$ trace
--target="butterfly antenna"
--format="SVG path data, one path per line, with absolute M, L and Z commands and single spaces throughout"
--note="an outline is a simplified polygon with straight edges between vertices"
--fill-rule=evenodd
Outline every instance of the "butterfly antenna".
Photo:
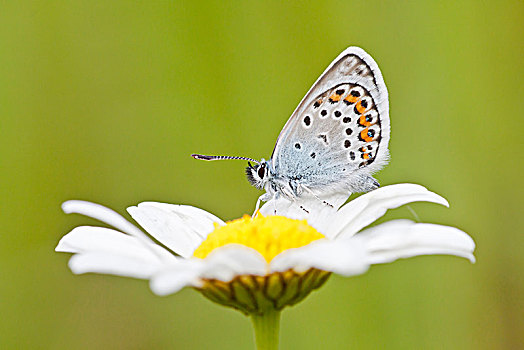
M 248 157 L 232 156 L 214 156 L 210 155 L 192 154 L 191 156 L 196 159 L 201 160 L 211 161 L 218 160 L 244 160 L 251 161 L 255 163 L 260 164 L 260 162 L 254 159 Z

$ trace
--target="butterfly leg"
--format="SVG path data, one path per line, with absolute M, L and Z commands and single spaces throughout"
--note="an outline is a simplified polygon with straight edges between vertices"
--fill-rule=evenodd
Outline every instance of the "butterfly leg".
M 291 199 L 296 206 L 297 206 L 307 214 L 310 214 L 310 211 L 308 210 L 302 205 L 297 202 L 296 197 L 291 197 Z
M 306 186 L 302 186 L 303 189 L 310 194 L 319 201 L 323 203 L 325 205 L 329 206 L 330 208 L 334 208 L 334 206 L 328 202 L 320 198 L 312 191 L 307 187 Z
M 268 202 L 266 201 L 270 200 L 273 196 L 267 193 L 266 193 L 262 195 L 257 199 L 256 206 L 254 212 L 252 216 L 253 217 L 256 215 L 260 208 L 260 205 L 261 201 Z

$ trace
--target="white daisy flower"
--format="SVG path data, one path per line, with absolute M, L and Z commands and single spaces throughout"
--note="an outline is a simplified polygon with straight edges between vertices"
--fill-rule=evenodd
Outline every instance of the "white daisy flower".
M 191 206 L 146 202 L 127 208 L 129 213 L 153 239 L 115 212 L 98 204 L 75 200 L 65 202 L 62 207 L 66 213 L 78 213 L 103 221 L 116 229 L 87 226 L 76 227 L 62 238 L 55 251 L 73 253 L 68 265 L 74 273 L 100 273 L 148 279 L 152 291 L 158 295 L 172 294 L 185 287 L 193 287 L 213 301 L 239 310 L 253 317 L 255 325 L 267 319 L 258 315 L 275 315 L 286 306 L 295 304 L 324 283 L 332 273 L 347 276 L 362 274 L 373 264 L 385 263 L 418 255 L 447 254 L 466 258 L 473 262 L 475 244 L 469 235 L 454 227 L 414 222 L 407 220 L 395 220 L 366 228 L 390 209 L 415 201 L 424 201 L 448 205 L 445 199 L 419 185 L 399 184 L 383 187 L 363 195 L 338 208 L 347 197 L 331 198 L 334 208 L 323 204 L 306 212 L 303 208 L 285 201 L 266 203 L 255 218 L 247 216 L 227 223 L 205 211 Z
M 55 251 L 74 253 L 69 263 L 71 270 L 78 274 L 90 272 L 149 279 L 152 291 L 160 296 L 174 293 L 187 286 L 194 287 L 211 296 L 215 292 L 214 283 L 220 286 L 237 281 L 248 280 L 247 290 L 251 287 L 261 288 L 249 292 L 265 294 L 264 283 L 257 287 L 257 282 L 264 282 L 258 277 L 283 282 L 289 289 L 288 276 L 291 280 L 305 277 L 314 280 L 294 293 L 307 293 L 306 287 L 319 285 L 330 272 L 346 276 L 361 274 L 372 264 L 391 262 L 397 259 L 430 254 L 449 254 L 467 258 L 473 262 L 474 242 L 467 234 L 453 227 L 399 220 L 390 221 L 370 228 L 363 229 L 389 210 L 414 201 L 425 201 L 448 205 L 446 200 L 418 185 L 401 184 L 383 187 L 363 195 L 327 215 L 310 214 L 314 228 L 305 221 L 276 216 L 245 217 L 226 223 L 208 212 L 191 206 L 146 202 L 127 208 L 130 214 L 160 245 L 156 243 L 140 230 L 114 211 L 97 204 L 81 201 L 66 201 L 62 209 L 67 213 L 79 213 L 107 223 L 116 229 L 87 226 L 78 226 L 60 240 Z M 249 301 L 240 301 L 238 307 L 250 313 L 261 306 Z M 283 308 L 287 303 L 276 301 L 270 293 L 256 298 L 265 298 Z M 266 203 L 261 212 L 271 213 L 273 203 Z M 224 297 L 229 305 L 231 296 L 217 293 L 216 298 Z M 298 215 L 289 207 L 288 216 Z M 274 294 L 282 294 L 282 284 Z

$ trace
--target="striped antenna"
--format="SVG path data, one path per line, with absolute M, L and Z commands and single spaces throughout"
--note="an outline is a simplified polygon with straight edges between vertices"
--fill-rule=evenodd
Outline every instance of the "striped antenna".
M 251 161 L 255 163 L 260 164 L 260 162 L 254 159 L 248 157 L 232 156 L 214 156 L 210 155 L 192 154 L 191 156 L 196 159 L 201 160 L 211 161 L 218 160 L 244 160 Z

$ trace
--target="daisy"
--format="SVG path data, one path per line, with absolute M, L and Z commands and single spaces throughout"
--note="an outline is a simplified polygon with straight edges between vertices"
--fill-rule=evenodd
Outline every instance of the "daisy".
M 94 203 L 73 200 L 65 202 L 62 207 L 66 213 L 79 213 L 102 221 L 115 228 L 79 226 L 63 237 L 56 247 L 56 251 L 74 253 L 69 262 L 70 269 L 76 274 L 92 272 L 147 279 L 153 292 L 158 295 L 172 294 L 185 287 L 192 287 L 213 301 L 239 310 L 253 319 L 258 349 L 274 348 L 278 342 L 278 323 L 280 311 L 287 306 L 295 304 L 324 283 L 332 273 L 347 276 L 362 274 L 372 265 L 420 255 L 447 254 L 466 258 L 474 262 L 474 242 L 467 234 L 454 227 L 414 222 L 407 220 L 394 220 L 371 227 L 367 227 L 389 210 L 414 201 L 426 201 L 449 206 L 445 199 L 419 185 L 409 184 L 399 184 L 383 187 L 365 194 L 340 207 L 348 199 L 344 196 L 329 199 L 334 208 L 326 205 L 311 208 L 306 212 L 301 206 L 285 201 L 266 203 L 255 218 L 247 216 L 226 223 L 217 217 L 201 209 L 190 206 L 150 202 L 144 202 L 127 209 L 130 215 L 150 236 L 110 209 Z

